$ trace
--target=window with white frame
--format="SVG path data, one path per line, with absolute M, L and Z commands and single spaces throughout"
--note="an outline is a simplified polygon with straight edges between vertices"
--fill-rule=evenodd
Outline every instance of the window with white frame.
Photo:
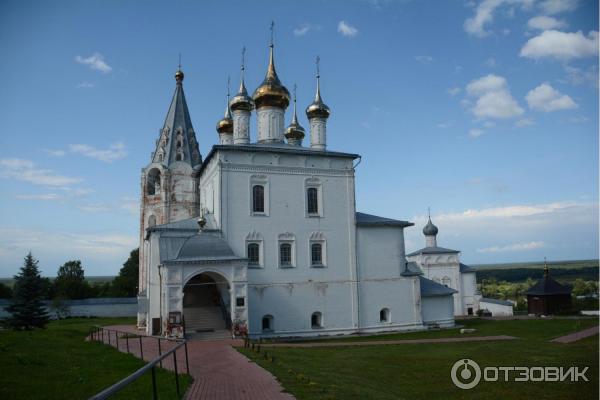
M 326 242 L 324 234 L 321 232 L 312 232 L 309 238 L 309 258 L 311 267 L 326 267 Z
M 256 213 L 264 213 L 265 210 L 264 205 L 264 187 L 263 185 L 255 184 L 257 185 L 253 185 L 252 192 L 252 198 L 253 212 Z
M 293 234 L 289 233 L 279 234 L 278 254 L 279 252 L 279 266 L 282 268 L 289 268 L 295 266 L 295 238 Z
M 323 209 L 322 188 L 321 181 L 317 178 L 308 178 L 305 182 L 305 212 L 307 217 L 321 217 L 323 214 Z
M 250 179 L 250 214 L 257 216 L 267 216 L 269 213 L 269 189 L 267 177 L 264 175 L 253 175 Z
M 246 256 L 248 259 L 248 268 L 258 268 L 263 266 L 264 255 L 263 252 L 263 239 L 261 234 L 255 231 L 251 231 L 246 237 Z
M 257 243 L 251 242 L 253 243 L 248 243 L 247 250 L 247 257 L 249 260 L 249 264 L 255 265 L 259 265 L 260 263 L 260 245 Z

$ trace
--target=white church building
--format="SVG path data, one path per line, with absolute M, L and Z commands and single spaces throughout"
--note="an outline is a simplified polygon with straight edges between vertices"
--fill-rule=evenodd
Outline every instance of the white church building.
M 409 255 L 405 255 L 404 230 L 414 223 L 361 213 L 355 210 L 355 169 L 360 155 L 328 150 L 326 140 L 326 128 L 330 110 L 322 100 L 317 71 L 315 99 L 305 110 L 310 125 L 308 143 L 304 145 L 305 129 L 299 124 L 294 93 L 291 123 L 285 127 L 285 112 L 293 98 L 277 76 L 272 45 L 265 79 L 250 97 L 245 87 L 243 62 L 239 91 L 228 103 L 224 117 L 216 124 L 220 141 L 203 158 L 192 124 L 183 89 L 184 73 L 179 69 L 175 75 L 175 92 L 149 164 L 141 172 L 140 260 L 138 307 L 138 326 L 149 333 L 168 334 L 172 322 L 182 322 L 188 335 L 207 335 L 229 337 L 235 332 L 247 332 L 250 337 L 293 337 L 423 329 L 429 326 L 453 326 L 455 315 L 471 313 L 476 309 L 475 273 L 459 261 L 458 252 L 437 247 L 434 236 L 427 230 L 427 247 Z M 257 119 L 256 140 L 251 140 L 251 114 Z

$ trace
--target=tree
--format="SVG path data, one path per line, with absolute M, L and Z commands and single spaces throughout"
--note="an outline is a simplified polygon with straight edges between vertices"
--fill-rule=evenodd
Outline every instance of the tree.
M 11 287 L 2 283 L 0 283 L 0 299 L 9 299 L 13 297 L 13 291 Z
M 138 290 L 139 264 L 139 247 L 130 252 L 130 256 L 120 269 L 119 274 L 113 281 L 111 288 L 111 294 L 116 297 L 136 297 Z
M 67 299 L 81 299 L 86 298 L 89 292 L 89 286 L 85 280 L 84 271 L 80 260 L 75 260 L 73 261 L 69 261 L 59 268 L 57 275 L 57 277 L 54 282 L 55 291 L 55 295 L 63 297 Z
M 25 329 L 42 328 L 48 323 L 48 315 L 44 306 L 43 301 L 45 294 L 45 288 L 43 280 L 40 275 L 38 267 L 38 261 L 32 257 L 31 251 L 25 258 L 24 265 L 21 269 L 18 275 L 14 277 L 15 281 L 13 290 L 14 295 L 10 305 L 6 310 L 12 315 L 8 323 L 15 329 Z

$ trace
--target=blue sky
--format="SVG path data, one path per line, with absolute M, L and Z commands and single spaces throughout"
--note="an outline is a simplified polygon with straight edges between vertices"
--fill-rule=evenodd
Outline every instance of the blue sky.
M 114 275 L 138 242 L 140 169 L 147 164 L 175 87 L 173 76 L 181 52 L 187 101 L 203 155 L 218 141 L 214 126 L 224 110 L 227 75 L 237 88 L 241 47 L 246 45 L 247 87 L 252 91 L 261 81 L 266 69 L 270 21 L 275 20 L 276 63 L 280 79 L 291 89 L 296 82 L 300 109 L 309 104 L 314 93 L 314 58 L 321 55 L 322 95 L 333 112 L 328 124 L 328 149 L 360 153 L 363 158 L 356 172 L 358 210 L 413 221 L 417 226 L 406 230 L 407 250 L 415 250 L 425 244 L 421 232 L 429 205 L 440 232 L 438 244 L 461 250 L 464 263 L 477 263 L 594 258 L 598 257 L 598 2 L 581 0 L 375 1 L 333 2 L 53 1 L 3 1 L 0 6 L 0 116 L 0 183 L 3 187 L 0 209 L 0 277 L 16 273 L 25 254 L 31 249 L 45 274 L 54 275 L 59 265 L 70 259 L 82 259 L 88 275 Z M 304 114 L 300 122 L 308 128 Z

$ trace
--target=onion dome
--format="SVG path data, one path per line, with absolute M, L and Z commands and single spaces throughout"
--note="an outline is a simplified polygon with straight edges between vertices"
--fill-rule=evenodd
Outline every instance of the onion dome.
M 242 50 L 241 76 L 240 86 L 237 94 L 233 97 L 229 103 L 231 110 L 241 110 L 250 111 L 253 109 L 254 105 L 252 98 L 248 94 L 245 86 L 244 79 L 245 66 L 244 64 L 245 46 Z
M 259 87 L 255 91 L 252 97 L 256 108 L 258 109 L 264 107 L 276 107 L 286 109 L 290 102 L 290 94 L 287 88 L 282 84 L 277 75 L 275 68 L 273 52 L 273 42 L 270 45 L 270 55 L 268 68 L 265 78 Z
M 292 120 L 290 124 L 285 131 L 285 136 L 290 144 L 296 144 L 300 145 L 302 140 L 305 136 L 305 131 L 303 127 L 299 123 L 297 118 L 296 105 L 296 86 L 294 86 L 294 95 L 293 102 L 294 100 L 293 116 Z
M 227 105 L 226 110 L 224 116 L 217 124 L 216 129 L 218 133 L 233 133 L 233 120 L 231 116 L 230 107 L 228 106 Z
M 322 100 L 320 92 L 320 81 L 319 62 L 320 60 L 318 56 L 316 61 L 317 67 L 317 76 L 316 74 L 317 86 L 316 93 L 314 101 L 308 106 L 306 110 L 306 114 L 309 119 L 318 117 L 323 118 L 328 118 L 330 115 L 330 109 Z
M 438 229 L 432 222 L 430 217 L 428 221 L 428 222 L 424 228 L 423 229 L 423 234 L 426 236 L 436 236 L 438 233 Z

